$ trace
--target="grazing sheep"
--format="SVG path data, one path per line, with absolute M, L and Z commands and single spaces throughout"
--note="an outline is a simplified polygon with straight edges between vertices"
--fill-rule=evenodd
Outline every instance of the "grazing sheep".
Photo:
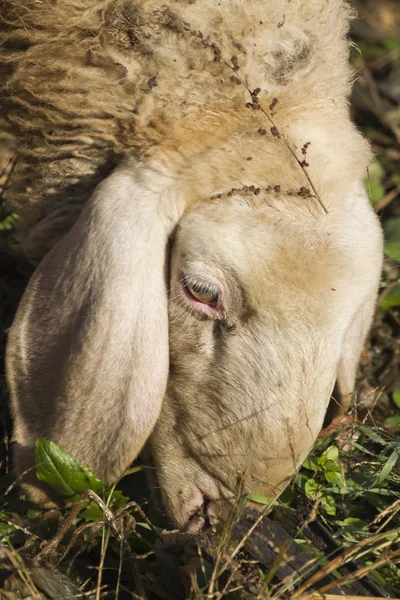
M 151 453 L 167 511 L 176 526 L 193 528 L 223 515 L 241 477 L 245 491 L 271 495 L 280 491 L 310 450 L 321 427 L 335 385 L 334 402 L 344 411 L 351 397 L 359 355 L 372 318 L 381 265 L 381 230 L 361 185 L 370 155 L 368 145 L 349 120 L 348 99 L 352 75 L 348 62 L 349 43 L 346 37 L 351 11 L 344 0 L 92 0 L 1 0 L 0 72 L 2 112 L 17 143 L 18 160 L 8 186 L 8 206 L 22 217 L 17 234 L 22 252 L 43 259 L 26 290 L 8 338 L 7 369 L 15 426 L 15 462 L 28 492 L 36 502 L 51 502 L 51 493 L 33 474 L 35 439 L 52 438 L 109 483 L 117 479 L 146 444 Z

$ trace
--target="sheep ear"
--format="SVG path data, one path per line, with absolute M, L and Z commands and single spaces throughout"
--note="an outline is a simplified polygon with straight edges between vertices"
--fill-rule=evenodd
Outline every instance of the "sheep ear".
M 50 251 L 36 271 L 25 293 L 10 332 L 7 353 L 7 370 L 15 422 L 15 454 L 18 472 L 33 469 L 35 440 L 39 437 L 49 438 L 66 449 L 103 479 L 113 481 L 124 471 L 142 448 L 158 417 L 168 377 L 168 325 L 166 271 L 168 237 L 179 218 L 177 206 L 170 207 L 175 216 L 160 211 L 160 196 L 149 190 L 126 167 L 119 169 L 99 186 L 69 233 Z M 26 483 L 39 487 L 34 475 L 26 475 Z
M 339 361 L 336 381 L 329 406 L 325 418 L 324 427 L 327 427 L 333 420 L 346 412 L 350 406 L 354 390 L 357 370 L 358 365 L 364 342 L 370 328 L 374 312 L 376 301 L 376 292 L 375 288 L 373 293 L 359 310 L 355 316 L 345 336 L 341 356 Z

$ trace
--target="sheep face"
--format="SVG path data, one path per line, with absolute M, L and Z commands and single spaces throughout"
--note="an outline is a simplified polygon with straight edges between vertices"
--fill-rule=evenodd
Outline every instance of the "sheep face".
M 42 436 L 58 443 L 110 484 L 120 477 L 151 436 L 150 445 L 168 514 L 178 526 L 201 527 L 205 504 L 210 518 L 222 517 L 240 479 L 246 492 L 260 492 L 270 496 L 279 492 L 307 454 L 320 430 L 335 381 L 338 389 L 337 403 L 345 408 L 352 391 L 359 354 L 372 317 L 381 264 L 381 231 L 362 189 L 354 185 L 352 193 L 326 215 L 313 200 L 265 190 L 228 193 L 222 197 L 189 203 L 181 187 L 168 189 L 170 180 L 129 164 L 121 166 L 99 186 L 70 231 L 49 251 L 30 281 L 9 334 L 7 368 L 15 426 L 15 460 L 27 492 L 39 503 L 48 502 L 51 494 L 36 478 L 33 465 L 35 440 Z
M 182 220 L 176 233 L 172 251 L 169 308 L 170 369 L 168 385 L 160 416 L 151 440 L 158 480 L 167 509 L 177 526 L 199 527 L 208 516 L 211 520 L 223 516 L 240 484 L 246 493 L 260 492 L 272 498 L 282 490 L 310 450 L 321 427 L 336 378 L 353 371 L 358 357 L 361 331 L 368 327 L 371 311 L 362 305 L 372 303 L 379 265 L 379 231 L 368 209 L 362 219 L 369 233 L 360 237 L 360 223 L 351 223 L 355 241 L 343 244 L 342 216 L 314 216 L 299 227 L 303 211 L 292 207 L 293 214 L 280 210 L 285 199 L 274 200 L 266 195 L 256 209 L 248 198 L 233 197 L 228 204 L 222 201 L 195 209 Z M 355 355 L 346 361 L 344 372 L 338 373 L 347 338 Z M 377 266 L 371 270 L 371 257 Z M 344 392 L 351 392 L 353 382 Z
M 353 388 L 357 361 L 372 318 L 381 262 L 381 233 L 359 183 L 365 174 L 370 151 L 349 121 L 347 99 L 351 77 L 346 36 L 350 11 L 345 0 L 168 1 L 146 0 L 86 0 L 79 11 L 75 2 L 6 1 L 0 67 L 4 82 L 1 90 L 11 131 L 18 139 L 18 160 L 8 188 L 11 209 L 21 215 L 19 239 L 26 255 L 44 257 L 27 288 L 10 331 L 7 352 L 7 372 L 14 422 L 15 463 L 27 492 L 40 504 L 52 495 L 34 476 L 35 439 L 42 436 L 57 442 L 100 477 L 113 484 L 149 441 L 167 511 L 178 526 L 199 527 L 205 518 L 222 517 L 240 482 L 245 491 L 275 495 L 285 484 L 311 448 L 322 422 L 336 381 L 337 404 L 346 409 Z M 317 193 L 328 209 L 327 215 L 317 201 Z

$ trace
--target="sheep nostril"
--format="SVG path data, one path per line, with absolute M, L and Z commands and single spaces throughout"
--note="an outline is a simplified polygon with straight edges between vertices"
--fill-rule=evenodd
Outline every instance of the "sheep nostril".
M 187 504 L 185 512 L 187 516 L 185 527 L 185 531 L 192 533 L 198 532 L 210 526 L 210 523 L 208 515 L 208 508 L 210 504 L 210 499 L 198 489 L 188 506 Z
M 194 533 L 205 530 L 218 524 L 220 521 L 217 508 L 217 503 L 205 495 L 202 494 L 202 503 L 197 503 L 195 510 L 192 510 L 186 523 L 185 530 L 187 532 Z

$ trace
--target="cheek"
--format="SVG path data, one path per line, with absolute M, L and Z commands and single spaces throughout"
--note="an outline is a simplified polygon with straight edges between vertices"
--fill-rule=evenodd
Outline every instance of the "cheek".
M 208 360 L 214 357 L 215 346 L 213 333 L 214 323 L 207 320 L 199 321 L 191 315 L 178 306 L 170 309 L 169 339 L 170 351 L 170 361 L 179 366 L 181 371 L 187 371 L 189 378 L 191 375 L 191 369 L 196 366 L 204 360 L 209 364 Z

